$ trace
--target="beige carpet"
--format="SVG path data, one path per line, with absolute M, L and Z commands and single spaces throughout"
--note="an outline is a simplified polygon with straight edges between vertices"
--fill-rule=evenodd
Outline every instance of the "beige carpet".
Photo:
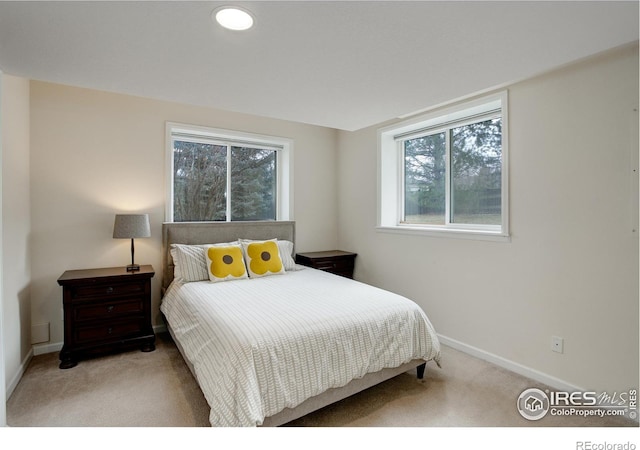
M 208 405 L 177 349 L 166 333 L 158 336 L 156 352 L 147 353 L 133 351 L 80 362 L 74 369 L 58 370 L 58 353 L 34 357 L 7 404 L 7 423 L 13 427 L 208 427 Z M 421 382 L 413 375 L 405 374 L 293 422 L 288 426 L 325 427 L 609 427 L 637 426 L 637 423 L 618 418 L 553 417 L 549 415 L 536 422 L 526 420 L 520 416 L 516 408 L 516 400 L 522 391 L 531 387 L 545 388 L 538 383 L 450 348 L 443 347 L 442 369 L 428 363 L 425 379 Z

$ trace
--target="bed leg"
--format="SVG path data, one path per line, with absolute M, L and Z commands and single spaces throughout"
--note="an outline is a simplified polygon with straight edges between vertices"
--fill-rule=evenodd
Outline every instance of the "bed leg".
M 422 365 L 417 366 L 417 378 L 419 379 L 423 379 L 426 366 L 426 363 L 420 364 Z

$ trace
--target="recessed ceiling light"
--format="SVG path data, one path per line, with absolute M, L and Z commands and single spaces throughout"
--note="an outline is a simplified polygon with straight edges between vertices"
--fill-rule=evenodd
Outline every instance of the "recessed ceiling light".
M 246 10 L 233 6 L 224 6 L 213 11 L 212 16 L 220 25 L 228 29 L 240 31 L 250 29 L 253 25 L 254 21 L 252 15 Z

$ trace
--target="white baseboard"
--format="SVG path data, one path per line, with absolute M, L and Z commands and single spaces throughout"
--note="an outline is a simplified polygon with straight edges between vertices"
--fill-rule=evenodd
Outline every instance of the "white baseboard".
M 546 385 L 557 390 L 569 392 L 581 391 L 585 391 L 585 389 L 558 378 L 491 353 L 451 338 L 438 334 L 439 339 L 441 343 L 467 354 L 492 363 L 498 366 Z
M 62 341 L 57 343 L 53 343 L 37 344 L 33 345 L 33 352 L 35 356 L 50 353 L 59 352 L 63 346 Z
M 6 386 L 6 399 L 8 400 L 14 391 L 17 386 L 30 362 L 34 355 L 33 349 L 31 349 L 25 357 L 19 367 L 17 371 Z

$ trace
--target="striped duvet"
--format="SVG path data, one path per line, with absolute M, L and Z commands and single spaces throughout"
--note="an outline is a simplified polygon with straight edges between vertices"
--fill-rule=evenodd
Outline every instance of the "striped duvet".
M 192 366 L 200 386 L 211 408 L 210 419 L 212 426 L 260 426 L 264 419 L 287 408 L 293 408 L 309 398 L 332 388 L 344 386 L 352 380 L 388 367 L 396 367 L 413 359 L 440 360 L 439 343 L 433 328 L 425 314 L 415 303 L 401 296 L 364 284 L 314 269 L 299 267 L 299 270 L 262 278 L 211 283 L 206 281 L 185 283 L 175 279 L 162 301 L 161 309 L 181 346 L 185 357 Z

